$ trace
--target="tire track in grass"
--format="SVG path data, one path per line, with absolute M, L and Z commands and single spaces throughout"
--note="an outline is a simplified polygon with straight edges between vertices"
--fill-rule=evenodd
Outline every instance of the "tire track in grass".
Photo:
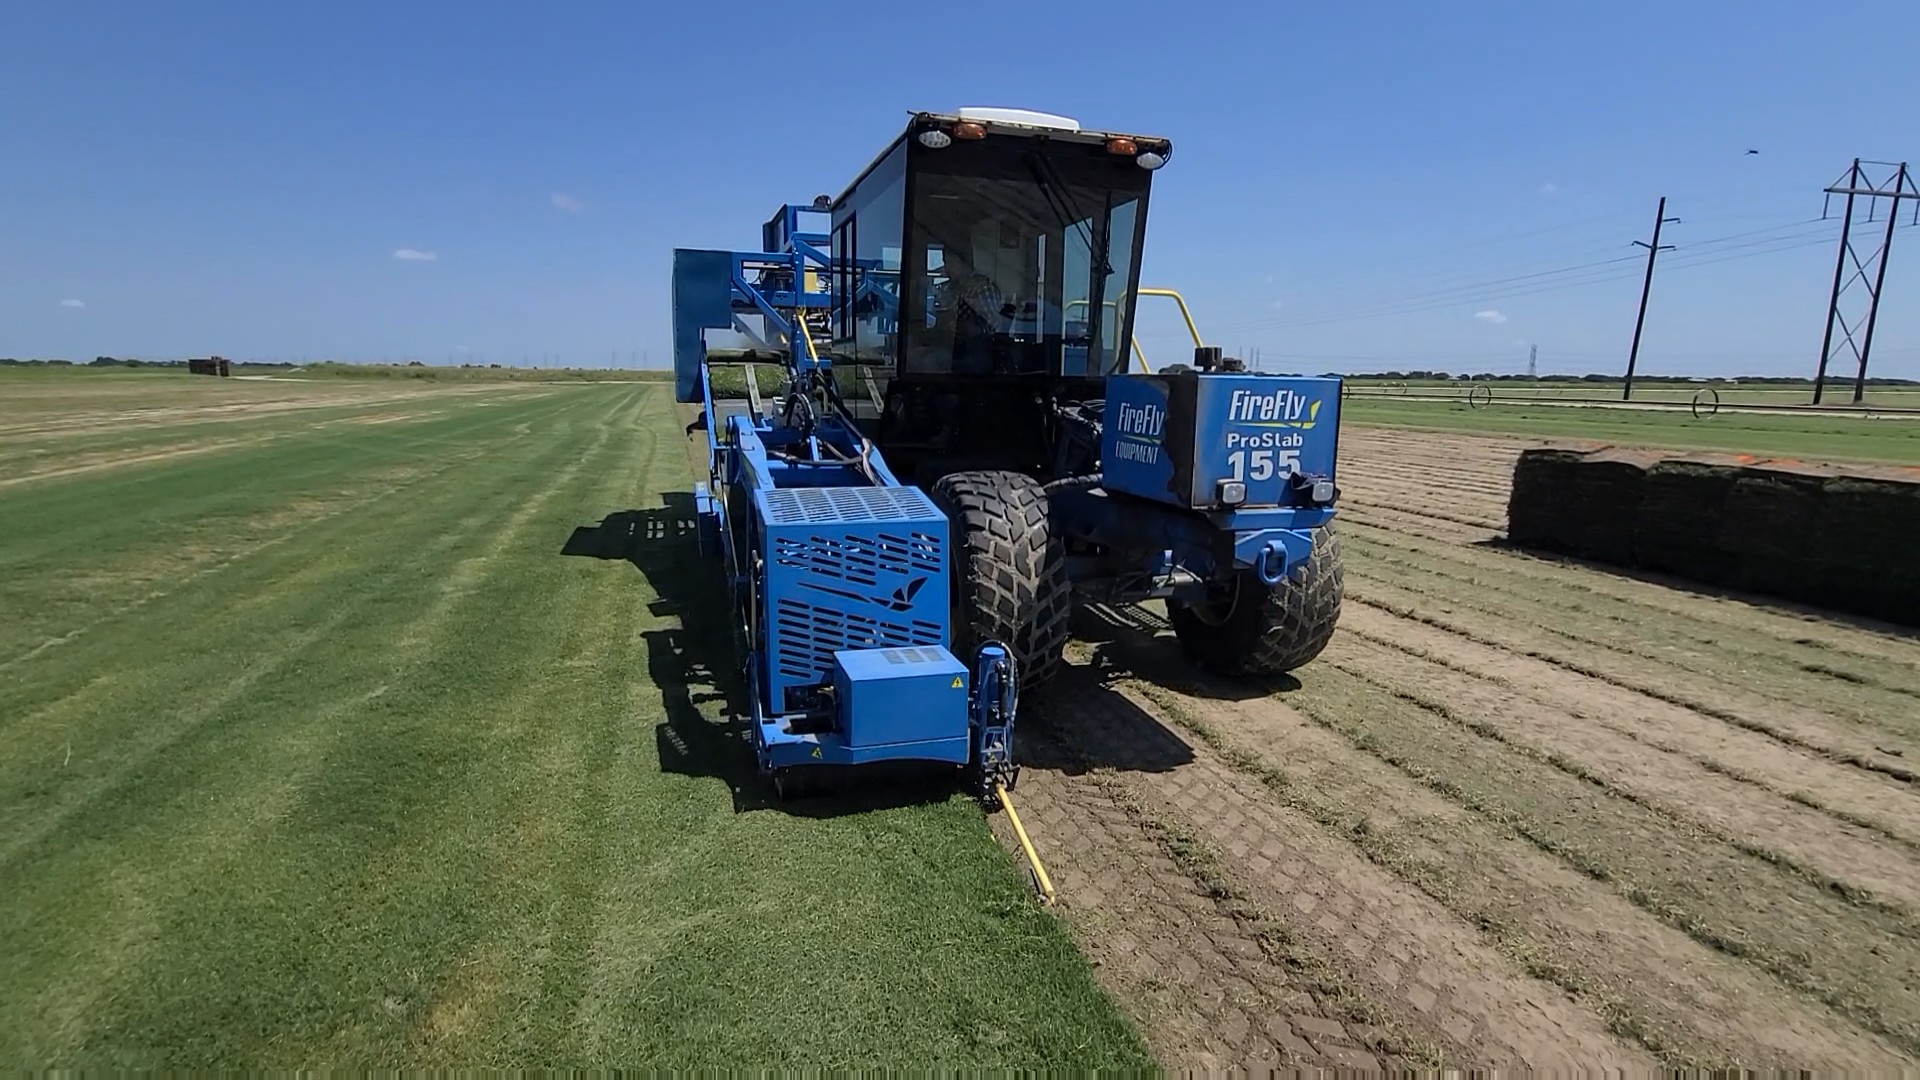
M 310 537 L 306 548 L 329 552 L 288 578 L 271 578 L 273 596 L 234 617 L 195 621 L 192 633 L 208 644 L 178 665 L 177 679 L 142 680 L 144 701 L 170 701 L 220 667 L 225 651 L 208 638 L 238 637 L 253 646 L 253 666 L 158 745 L 147 730 L 128 761 L 36 830 L 35 842 L 7 853 L 8 876 L 35 884 L 12 908 L 9 955 L 23 959 L 17 974 L 24 984 L 36 958 L 51 983 L 35 993 L 20 984 L 1 1000 L 31 1003 L 27 1022 L 0 1023 L 0 1030 L 53 1033 L 52 1041 L 32 1047 L 28 1056 L 49 1061 L 68 1055 L 140 1062 L 194 1051 L 220 1025 L 203 1011 L 236 1006 L 221 980 L 226 966 L 199 954 L 156 968 L 173 995 L 197 971 L 204 985 L 166 1007 L 180 1039 L 164 1043 L 140 1025 L 126 1027 L 103 1015 L 138 1003 L 125 992 L 145 982 L 129 974 L 175 944 L 179 920 L 217 936 L 241 928 L 201 923 L 206 907 L 232 895 L 271 905 L 285 898 L 261 888 L 258 831 L 286 822 L 303 784 L 312 784 L 342 733 L 326 729 L 387 694 L 355 665 L 302 663 L 316 651 L 375 657 L 385 644 L 387 610 L 428 581 L 436 561 L 470 534 L 432 517 L 399 517 L 379 530 Z M 474 487 L 464 495 L 470 509 L 453 520 L 476 528 L 500 512 L 506 499 Z M 249 862 L 251 872 L 209 873 L 208 863 Z M 108 701 L 95 708 L 122 716 L 144 712 Z M 199 942 L 216 955 L 236 942 Z M 321 884 L 304 878 L 293 896 Z M 94 878 L 110 883 L 103 889 L 82 884 Z M 204 1031 L 188 1027 L 196 1017 L 209 1025 Z M 271 952 L 271 939 L 252 945 Z M 185 906 L 170 914 L 168 899 Z M 104 937 L 112 947 L 89 948 Z
M 1125 693 L 1215 748 L 1233 768 L 1260 780 L 1273 796 L 1354 843 L 1366 857 L 1424 892 L 1486 935 L 1530 974 L 1562 987 L 1606 1018 L 1610 1030 L 1640 1042 L 1672 1064 L 1706 1065 L 1737 1061 L 1747 1066 L 1887 1067 L 1906 1060 L 1898 1051 L 1815 1002 L 1797 999 L 1750 966 L 1702 944 L 1504 827 L 1450 799 L 1301 712 L 1275 699 L 1231 700 L 1184 692 L 1156 666 L 1152 684 L 1123 681 Z M 1140 652 L 1137 644 L 1121 648 L 1120 664 Z
M 1770 737 L 1787 746 L 1809 751 L 1837 761 L 1912 784 L 1916 775 L 1912 769 L 1885 759 L 1871 740 L 1863 740 L 1835 730 L 1787 702 L 1764 700 L 1743 692 L 1727 691 L 1715 705 L 1698 699 L 1692 680 L 1676 679 L 1658 666 L 1581 652 L 1579 659 L 1535 634 L 1506 624 L 1491 626 L 1453 612 L 1443 617 L 1424 613 L 1432 600 L 1380 582 L 1365 582 L 1365 591 L 1348 589 L 1345 600 L 1427 624 L 1473 642 L 1553 664 L 1568 671 Z
M 1842 718 L 1872 726 L 1871 717 L 1920 707 L 1920 688 L 1900 684 L 1909 676 L 1920 676 L 1895 665 L 1877 665 L 1863 658 L 1846 669 L 1816 663 L 1816 655 L 1795 643 L 1726 627 L 1692 627 L 1692 619 L 1647 620 L 1645 610 L 1628 602 L 1587 595 L 1586 602 L 1555 602 L 1550 595 L 1563 594 L 1555 582 L 1526 572 L 1507 573 L 1502 566 L 1483 567 L 1452 550 L 1415 547 L 1363 532 L 1354 537 L 1353 550 L 1366 572 L 1416 592 L 1427 581 L 1449 582 L 1462 587 L 1442 590 L 1451 602 L 1503 617 L 1520 613 L 1523 621 L 1545 626 L 1574 641 L 1634 655 L 1713 679 L 1730 667 L 1740 671 L 1744 682 L 1780 697 L 1799 697 L 1808 689 L 1810 673 L 1824 689 L 1821 700 L 1839 700 L 1849 708 Z
M 1920 910 L 1920 857 L 1825 815 L 1610 732 L 1585 730 L 1564 713 L 1540 712 L 1491 682 L 1475 679 L 1397 649 L 1349 636 L 1329 650 L 1330 666 L 1428 712 L 1646 808 L 1678 828 L 1700 832 L 1852 902 L 1891 914 L 1915 930 L 1914 917 Z
M 1701 768 L 1824 813 L 1848 825 L 1874 833 L 1911 850 L 1920 850 L 1920 804 L 1899 781 L 1839 763 L 1810 751 L 1783 746 L 1771 738 L 1626 689 L 1570 672 L 1553 664 L 1464 639 L 1423 623 L 1362 604 L 1344 610 L 1340 632 L 1508 689 L 1509 693 L 1585 724 L 1596 725 L 1663 752 L 1683 757 Z

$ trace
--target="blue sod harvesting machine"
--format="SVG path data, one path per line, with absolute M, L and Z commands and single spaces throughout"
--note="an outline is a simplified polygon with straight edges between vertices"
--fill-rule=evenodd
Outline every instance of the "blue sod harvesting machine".
M 1046 683 L 1061 665 L 1073 604 L 1164 601 L 1174 633 L 1192 659 L 1223 674 L 1267 676 L 1302 666 L 1323 651 L 1339 616 L 1342 572 L 1333 522 L 1341 384 L 1337 378 L 1253 374 L 1195 336 L 1194 360 L 1150 372 L 1132 333 L 1137 297 L 1178 294 L 1138 284 L 1151 179 L 1173 152 L 1167 139 L 1085 130 L 1068 118 L 1015 110 L 964 109 L 952 114 L 920 113 L 839 197 L 783 207 L 765 224 L 759 251 L 675 250 L 673 298 L 677 400 L 704 406 L 689 432 L 705 430 L 710 476 L 695 492 L 703 547 L 723 565 L 749 685 L 759 765 L 783 795 L 808 766 L 938 761 L 969 772 L 983 796 L 1012 785 L 1016 694 Z M 780 365 L 779 385 L 763 394 L 756 365 Z M 716 374 L 737 374 L 738 395 L 715 396 Z

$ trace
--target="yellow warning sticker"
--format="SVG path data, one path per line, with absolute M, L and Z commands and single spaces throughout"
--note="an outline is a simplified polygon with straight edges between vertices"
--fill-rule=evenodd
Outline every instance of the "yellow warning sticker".
M 963 688 L 963 680 L 957 675 L 952 681 L 951 688 L 958 689 Z
M 819 746 L 815 746 L 811 752 L 811 756 L 816 759 L 820 759 L 822 756 L 822 751 Z

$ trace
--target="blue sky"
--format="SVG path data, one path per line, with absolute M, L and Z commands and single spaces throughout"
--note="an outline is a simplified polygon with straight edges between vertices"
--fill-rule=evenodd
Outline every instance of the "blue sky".
M 249 357 L 666 363 L 672 246 L 751 247 L 774 206 L 840 190 L 914 109 L 1010 104 L 1173 138 L 1177 156 L 1158 177 L 1143 280 L 1184 290 L 1209 337 L 1274 369 L 1363 370 L 1416 366 L 1515 372 L 1537 342 L 1543 370 L 1617 370 L 1626 352 L 1640 280 L 1634 256 L 1663 193 L 1674 216 L 1642 347 L 1646 372 L 1810 374 L 1818 351 L 1837 226 L 1818 224 L 1822 189 L 1855 157 L 1920 160 L 1920 92 L 1909 75 L 1920 5 L 1775 3 L 1153 4 L 460 4 L 20 3 L 0 18 L 0 355 Z M 1920 228 L 1898 236 L 1875 351 L 1877 373 L 1920 377 Z M 1144 311 L 1140 338 L 1158 363 L 1186 350 L 1173 311 Z

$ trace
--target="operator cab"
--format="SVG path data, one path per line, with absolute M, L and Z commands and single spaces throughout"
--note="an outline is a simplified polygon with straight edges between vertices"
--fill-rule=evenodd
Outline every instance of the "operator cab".
M 887 383 L 885 412 L 874 434 L 887 453 L 911 456 L 918 450 L 1024 468 L 1043 450 L 1044 425 L 1019 416 L 1040 395 L 1098 398 L 1106 375 L 1126 370 L 1151 177 L 1172 153 L 1166 139 L 1083 130 L 1073 119 L 1015 110 L 963 109 L 953 114 L 921 113 L 831 206 L 833 282 L 832 352 L 837 363 L 867 366 Z

